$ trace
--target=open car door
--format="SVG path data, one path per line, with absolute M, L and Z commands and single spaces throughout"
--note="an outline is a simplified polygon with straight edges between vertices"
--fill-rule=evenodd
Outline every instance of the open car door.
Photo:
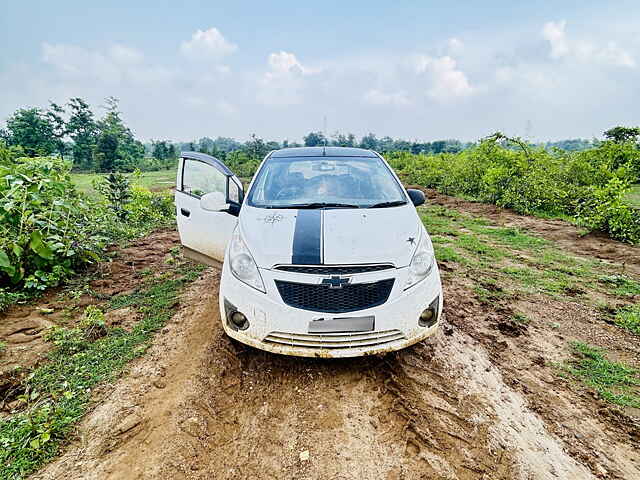
M 225 250 L 235 228 L 244 193 L 241 182 L 224 164 L 214 157 L 202 153 L 190 152 L 182 152 L 178 168 L 175 198 L 177 210 L 177 224 L 185 256 L 208 265 L 221 266 L 224 259 Z

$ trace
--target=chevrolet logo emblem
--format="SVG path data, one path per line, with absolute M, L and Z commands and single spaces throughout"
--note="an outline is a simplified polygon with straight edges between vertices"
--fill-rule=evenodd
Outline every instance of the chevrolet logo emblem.
M 350 278 L 346 277 L 345 278 L 338 276 L 331 276 L 330 278 L 326 278 L 322 280 L 321 285 L 328 285 L 330 289 L 341 289 L 342 287 L 350 282 Z

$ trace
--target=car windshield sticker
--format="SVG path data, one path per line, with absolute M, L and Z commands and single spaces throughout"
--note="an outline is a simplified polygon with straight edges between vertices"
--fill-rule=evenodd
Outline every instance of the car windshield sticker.
M 322 263 L 321 252 L 321 234 L 322 210 L 318 209 L 302 209 L 297 212 L 296 221 L 293 239 L 292 258 L 292 264 L 296 265 L 313 265 Z

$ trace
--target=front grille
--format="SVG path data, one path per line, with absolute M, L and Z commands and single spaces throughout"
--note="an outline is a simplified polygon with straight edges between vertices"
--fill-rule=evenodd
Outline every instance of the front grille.
M 391 343 L 405 338 L 401 331 L 397 330 L 388 330 L 384 331 L 360 333 L 334 333 L 312 334 L 304 334 L 272 331 L 265 337 L 264 342 L 278 344 L 310 348 L 320 348 L 341 349 L 380 345 Z
M 284 302 L 292 307 L 320 312 L 341 313 L 356 311 L 381 305 L 387 301 L 394 283 L 394 279 L 386 279 L 377 282 L 367 283 L 346 284 L 339 288 L 330 288 L 329 285 L 300 283 L 277 280 L 275 282 L 279 292 Z
M 327 266 L 329 265 L 309 266 L 285 265 L 276 267 L 277 270 L 299 273 L 322 275 L 347 275 L 380 271 L 395 268 L 390 264 L 378 264 L 376 265 L 362 265 L 340 266 Z

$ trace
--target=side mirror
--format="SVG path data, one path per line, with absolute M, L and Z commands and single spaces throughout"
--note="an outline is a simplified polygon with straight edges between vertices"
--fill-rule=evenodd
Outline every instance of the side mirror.
M 230 204 L 226 203 L 225 195 L 220 192 L 211 192 L 202 196 L 200 200 L 200 205 L 203 210 L 215 212 L 218 211 L 228 210 Z
M 420 190 L 414 189 L 408 189 L 407 192 L 414 206 L 418 206 L 424 204 L 425 202 L 425 197 L 424 193 Z

